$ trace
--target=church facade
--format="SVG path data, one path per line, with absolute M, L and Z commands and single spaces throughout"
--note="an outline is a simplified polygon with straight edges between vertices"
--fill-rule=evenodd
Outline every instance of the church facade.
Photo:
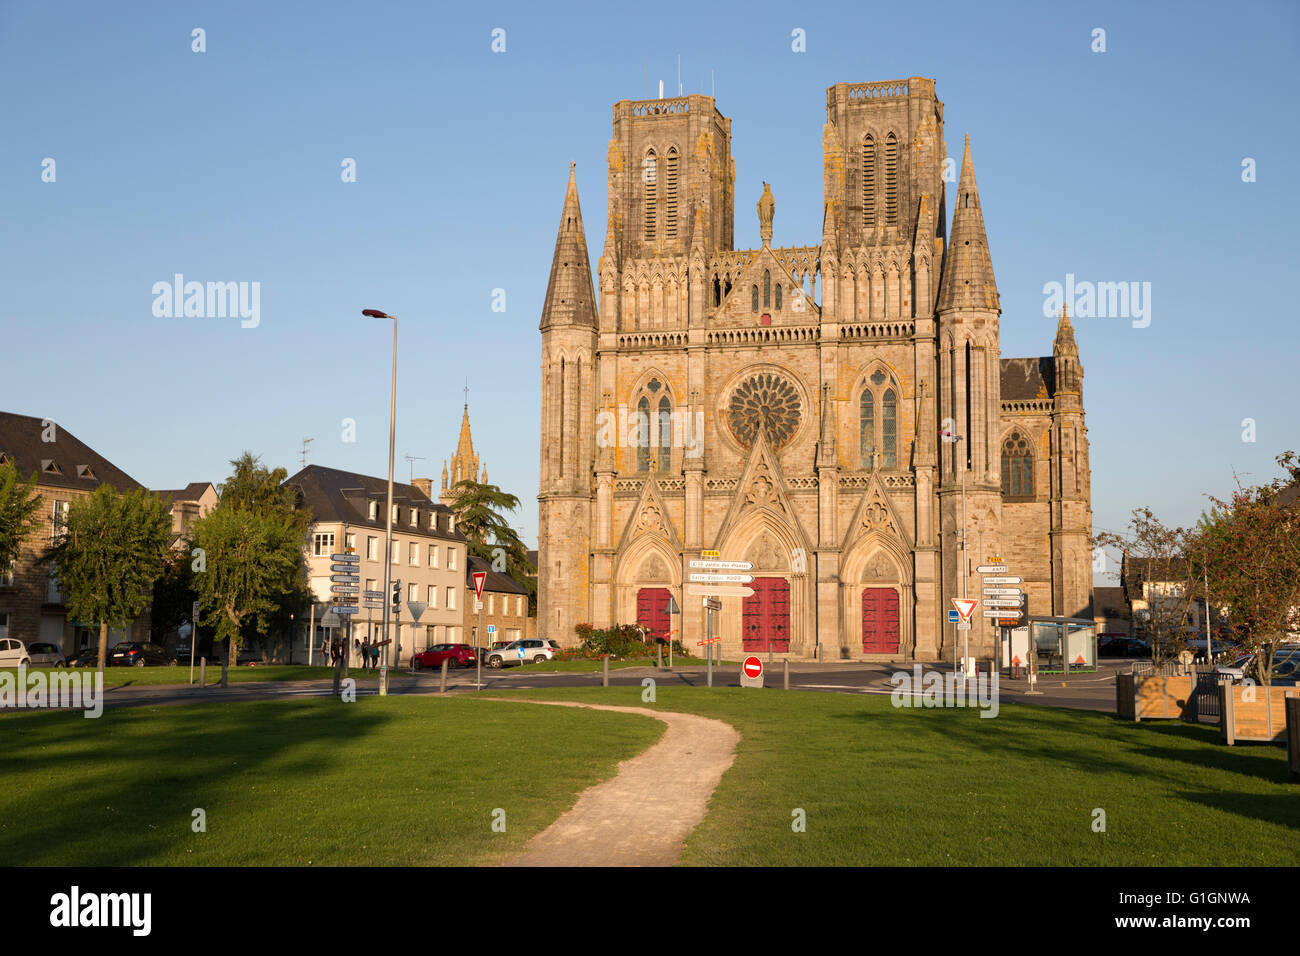
M 1062 314 L 1050 357 L 1001 358 L 1001 313 L 968 137 L 955 195 L 946 194 L 943 107 L 931 79 L 912 79 L 828 88 L 824 132 L 824 227 L 819 245 L 773 246 L 775 200 L 766 184 L 758 205 L 760 247 L 735 250 L 731 123 L 707 96 L 618 102 L 608 152 L 608 209 L 602 253 L 592 276 L 574 170 L 570 174 L 541 322 L 541 471 L 539 499 L 539 636 L 570 644 L 577 624 L 641 623 L 695 648 L 706 629 L 702 597 L 690 589 L 691 559 L 751 562 L 750 596 L 724 596 L 714 621 L 724 655 L 764 652 L 828 659 L 947 659 L 960 632 L 975 656 L 992 654 L 995 624 L 977 612 L 968 633 L 946 622 L 953 597 L 982 597 L 976 566 L 997 558 L 1021 578 L 1031 614 L 1092 617 L 1090 482 L 1080 359 L 1068 317 Z M 667 616 L 670 596 L 682 613 Z

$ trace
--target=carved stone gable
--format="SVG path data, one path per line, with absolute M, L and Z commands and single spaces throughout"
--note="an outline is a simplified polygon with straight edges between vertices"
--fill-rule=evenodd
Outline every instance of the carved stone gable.
M 638 535 L 648 533 L 667 537 L 667 530 L 661 513 L 657 503 L 653 501 L 646 501 L 638 518 L 634 533 Z

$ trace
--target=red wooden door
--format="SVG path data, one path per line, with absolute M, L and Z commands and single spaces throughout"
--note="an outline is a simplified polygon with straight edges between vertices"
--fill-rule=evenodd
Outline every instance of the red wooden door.
M 893 588 L 867 588 L 862 591 L 862 643 L 864 653 L 893 654 L 898 652 L 900 632 L 898 594 Z
M 782 578 L 757 578 L 748 585 L 756 593 L 743 599 L 742 618 L 742 649 L 747 652 L 760 652 L 764 651 L 785 652 L 789 650 L 790 620 L 789 582 Z
M 667 610 L 670 599 L 670 591 L 666 588 L 643 588 L 638 591 L 636 623 L 647 628 L 651 636 L 667 639 L 670 629 L 670 618 Z

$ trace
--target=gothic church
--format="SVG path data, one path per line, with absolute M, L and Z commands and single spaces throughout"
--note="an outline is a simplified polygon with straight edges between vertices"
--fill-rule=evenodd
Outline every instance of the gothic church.
M 766 185 L 758 204 L 760 248 L 734 249 L 734 176 L 730 122 L 705 95 L 616 103 L 608 155 L 608 215 L 602 251 L 593 280 L 572 166 L 542 315 L 541 462 L 539 504 L 539 636 L 573 644 L 575 625 L 641 622 L 696 649 L 705 629 L 702 599 L 689 589 L 689 561 L 706 553 L 753 564 L 750 596 L 724 597 L 716 618 L 725 657 L 752 651 L 831 659 L 948 659 L 958 632 L 946 619 L 954 596 L 982 596 L 976 566 L 998 556 L 1022 581 L 1032 615 L 1092 617 L 1090 481 L 1080 359 L 1068 316 L 1062 314 L 1050 357 L 1001 358 L 1000 308 L 968 136 L 948 230 L 943 105 L 928 78 L 829 87 L 824 132 L 824 224 L 820 245 L 773 246 L 775 200 Z M 977 612 L 969 635 L 972 654 L 992 654 L 993 624 Z M 667 616 L 670 595 L 682 614 Z

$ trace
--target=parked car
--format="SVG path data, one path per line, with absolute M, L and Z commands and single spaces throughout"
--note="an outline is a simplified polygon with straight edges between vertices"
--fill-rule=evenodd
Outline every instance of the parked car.
M 0 639 L 0 667 L 7 667 L 30 666 L 30 659 L 26 646 L 23 642 L 16 639 Z
M 98 645 L 82 649 L 66 661 L 66 666 L 71 667 L 93 667 L 97 666 L 98 658 Z
M 30 666 L 43 667 L 63 667 L 65 663 L 65 655 L 57 644 L 41 642 L 26 645 L 30 660 Z
M 107 662 L 109 666 L 137 666 L 135 667 L 173 665 L 178 663 L 177 659 L 162 646 L 146 642 L 123 642 L 109 649 Z
M 440 644 L 431 646 L 425 650 L 414 655 L 412 659 L 412 668 L 418 670 L 425 668 L 440 668 L 446 659 L 449 669 L 474 666 L 478 660 L 476 649 L 466 644 Z
M 1149 648 L 1145 641 L 1139 638 L 1112 635 L 1102 637 L 1098 644 L 1098 652 L 1101 657 L 1134 657 L 1149 656 L 1150 652 Z
M 540 663 L 551 659 L 558 649 L 554 643 L 538 639 L 523 639 L 507 643 L 505 647 L 490 651 L 486 661 L 489 667 L 496 668 L 526 662 Z
M 1281 645 L 1274 649 L 1271 683 L 1280 686 L 1295 686 L 1300 683 L 1300 645 Z M 1235 680 L 1241 680 L 1248 677 L 1255 680 L 1259 680 L 1259 669 L 1254 654 L 1243 654 L 1229 663 L 1215 668 L 1216 673 L 1230 676 Z

